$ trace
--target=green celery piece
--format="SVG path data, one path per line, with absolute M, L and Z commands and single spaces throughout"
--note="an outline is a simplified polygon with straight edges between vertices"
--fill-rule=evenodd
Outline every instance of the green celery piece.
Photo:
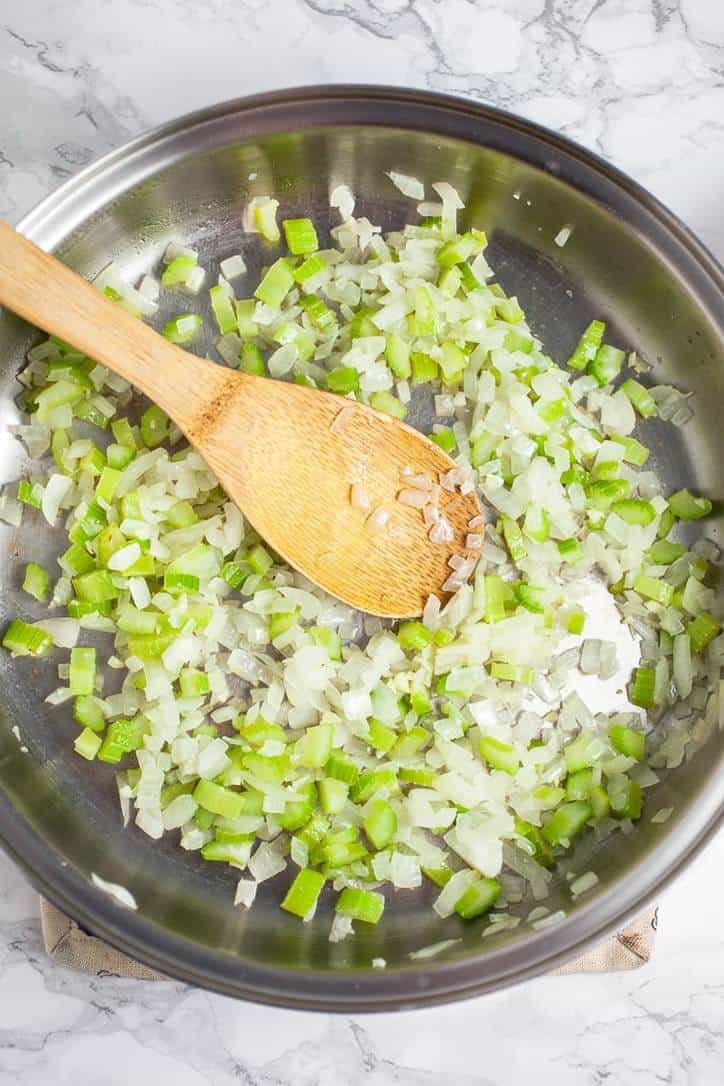
M 593 781 L 592 778 L 592 769 L 586 768 L 571 774 L 567 777 L 565 791 L 567 800 L 588 801 Z
M 280 258 L 269 268 L 254 292 L 256 298 L 273 308 L 279 308 L 284 299 L 294 283 L 294 279 L 288 263 L 284 258 Z
M 195 697 L 204 696 L 210 692 L 210 682 L 207 674 L 199 670 L 190 668 L 183 668 L 179 674 L 179 685 L 182 696 L 191 698 Z
M 469 920 L 481 915 L 491 909 L 500 895 L 502 887 L 496 878 L 481 877 L 466 888 L 462 895 L 455 904 L 455 910 L 462 919 Z
M 479 741 L 479 751 L 485 762 L 493 768 L 514 775 L 520 767 L 520 762 L 513 746 L 490 736 L 482 736 Z
M 412 371 L 410 359 L 410 347 L 408 342 L 396 333 L 387 333 L 386 338 L 386 345 L 385 354 L 387 363 L 394 376 L 401 380 L 407 380 L 411 375 Z
M 637 732 L 622 725 L 613 725 L 609 728 L 608 737 L 615 750 L 627 757 L 631 757 L 639 762 L 643 761 L 645 754 L 645 737 L 643 733 Z
M 534 680 L 535 675 L 533 669 L 524 666 L 509 664 L 504 662 L 492 661 L 489 667 L 490 676 L 506 681 L 515 682 L 530 686 Z
M 384 908 L 384 899 L 383 894 L 347 886 L 342 890 L 335 907 L 338 914 L 372 924 L 376 924 L 382 915 Z
M 370 406 L 386 414 L 399 419 L 404 419 L 407 414 L 407 408 L 400 400 L 387 390 L 383 390 L 372 393 L 369 400 Z
M 304 920 L 313 913 L 326 880 L 322 874 L 310 868 L 304 868 L 299 871 L 281 904 L 282 909 Z
M 587 371 L 598 383 L 602 387 L 610 383 L 621 371 L 625 358 L 625 352 L 605 344 L 602 344 L 597 351 L 594 359 L 589 363 Z
M 263 357 L 261 351 L 257 344 L 247 339 L 242 348 L 240 364 L 240 369 L 246 373 L 257 376 L 265 376 Z
M 533 847 L 535 861 L 547 868 L 552 867 L 555 861 L 554 855 L 550 845 L 543 836 L 540 827 L 519 818 L 515 818 L 515 830 L 517 834 L 526 838 Z
M 639 382 L 631 378 L 622 383 L 621 389 L 628 398 L 635 410 L 641 417 L 646 418 L 653 416 L 657 413 L 656 403 L 648 390 Z
M 431 440 L 450 455 L 456 449 L 456 439 L 452 430 L 448 428 L 444 428 L 437 432 L 429 435 Z
M 327 386 L 330 391 L 338 394 L 345 395 L 351 392 L 355 393 L 359 393 L 359 373 L 356 368 L 348 366 L 340 366 L 330 371 L 327 376 Z
M 349 787 L 345 782 L 329 777 L 321 779 L 318 783 L 318 787 L 320 804 L 325 814 L 337 814 L 342 810 L 347 801 L 349 791 Z
M 25 570 L 23 584 L 23 590 L 28 594 L 40 602 L 46 601 L 49 591 L 49 576 L 47 572 L 43 567 L 36 563 L 31 562 L 26 565 Z
M 90 695 L 94 693 L 96 673 L 96 649 L 91 647 L 75 647 L 71 649 L 70 659 L 69 682 L 70 692 L 74 695 Z
M 384 789 L 390 794 L 395 794 L 400 790 L 395 771 L 392 767 L 380 767 L 382 768 L 362 772 L 352 786 L 351 791 L 351 798 L 354 803 L 361 804 L 367 802 L 376 792 Z M 329 772 L 329 766 L 326 771 Z
M 636 820 L 640 817 L 642 806 L 642 790 L 638 782 L 622 774 L 611 777 L 608 782 L 608 794 L 612 811 L 618 817 Z
M 33 626 L 19 619 L 13 619 L 3 635 L 2 646 L 12 653 L 18 655 L 42 655 L 49 650 L 52 645 L 52 640 L 49 634 L 41 628 Z
M 319 246 L 317 234 L 312 221 L 308 218 L 298 218 L 296 219 L 285 219 L 282 223 L 287 244 L 290 251 L 293 255 L 305 255 L 313 253 L 318 250 Z
M 569 368 L 580 371 L 586 369 L 587 365 L 593 361 L 602 342 L 605 326 L 603 322 L 594 320 L 589 325 L 581 337 L 574 351 L 568 360 L 567 364 Z
M 334 730 L 332 724 L 321 724 L 307 728 L 304 735 L 296 743 L 296 755 L 299 764 L 308 768 L 322 768 L 328 761 L 331 753 Z
M 279 203 L 276 199 L 268 199 L 263 203 L 259 204 L 254 207 L 253 213 L 254 221 L 262 237 L 266 240 L 276 244 L 280 239 L 280 232 L 276 219 L 276 215 Z
M 282 829 L 292 832 L 306 826 L 313 814 L 317 800 L 317 787 L 313 781 L 309 781 L 296 791 L 302 798 L 287 803 L 283 812 L 275 816 Z
M 148 723 L 144 717 L 138 716 L 131 719 L 118 719 L 109 725 L 98 754 L 99 760 L 111 763 L 118 763 L 125 754 L 132 752 L 142 746 L 144 737 L 149 729 Z
M 299 299 L 299 304 L 306 313 L 311 321 L 318 330 L 324 331 L 336 323 L 336 317 L 334 313 L 325 303 L 321 298 L 315 295 L 306 295 Z
M 410 356 L 412 383 L 417 384 L 433 381 L 438 377 L 438 364 L 430 355 L 422 352 L 413 352 Z
M 143 442 L 150 449 L 155 448 L 168 438 L 169 428 L 169 418 L 157 405 L 151 405 L 142 415 L 140 423 L 140 431 Z
M 241 794 L 233 791 L 208 780 L 200 779 L 193 792 L 193 798 L 200 807 L 213 814 L 232 819 L 239 818 L 244 809 L 244 802 Z
M 333 778 L 340 780 L 350 785 L 354 785 L 358 778 L 359 772 L 354 762 L 340 751 L 333 751 L 324 768 L 325 774 Z
M 672 494 L 669 499 L 669 509 L 674 516 L 681 520 L 696 520 L 708 516 L 712 510 L 712 502 L 704 497 L 692 495 L 688 490 L 684 489 Z
M 183 345 L 191 342 L 200 331 L 204 323 L 200 316 L 192 314 L 183 314 L 168 321 L 162 330 L 161 335 L 173 344 Z
M 94 760 L 102 746 L 102 741 L 101 736 L 97 734 L 91 729 L 86 727 L 77 737 L 74 743 L 74 749 L 79 755 L 89 761 Z
M 286 632 L 298 623 L 301 608 L 297 608 L 290 612 L 274 612 L 269 617 L 269 638 L 272 642 L 282 634 Z
M 239 834 L 233 835 L 233 839 L 220 839 L 216 836 L 214 840 L 205 843 L 201 849 L 201 854 L 204 859 L 210 861 L 225 862 L 241 870 L 246 867 L 250 857 L 254 841 L 253 836 Z
M 235 300 L 232 293 L 224 286 L 219 284 L 209 288 L 209 295 L 214 316 L 221 335 L 226 335 L 237 330 L 238 322 Z
M 555 847 L 569 841 L 581 831 L 592 815 L 592 808 L 588 802 L 580 801 L 571 801 L 560 805 L 546 823 L 542 830 L 543 837 L 549 844 Z
M 197 265 L 197 259 L 195 256 L 183 255 L 175 258 L 166 266 L 161 276 L 161 283 L 165 286 L 173 286 L 185 283 L 191 270 Z
M 330 659 L 338 661 L 342 659 L 342 642 L 337 632 L 328 627 L 320 626 L 312 626 L 307 628 L 307 632 L 312 638 L 315 643 L 323 647 L 327 652 Z
M 327 265 L 323 257 L 318 254 L 312 254 L 297 267 L 293 270 L 293 278 L 297 283 L 302 284 L 325 270 Z
M 687 625 L 686 632 L 690 639 L 692 652 L 699 653 L 721 632 L 721 624 L 708 612 L 701 612 Z
M 84 727 L 96 732 L 102 732 L 105 727 L 105 719 L 100 700 L 92 694 L 77 696 L 74 701 L 73 714 L 76 721 Z
M 616 514 L 630 524 L 646 526 L 654 520 L 656 515 L 655 509 L 649 502 L 638 499 L 627 498 L 622 500 L 613 502 L 610 508 L 611 512 Z
M 397 636 L 401 648 L 405 650 L 419 651 L 432 643 L 434 635 L 423 623 L 415 620 L 408 620 L 400 623 Z
M 638 707 L 647 709 L 653 707 L 655 702 L 655 672 L 653 668 L 645 667 L 637 667 L 634 672 L 629 696 L 632 703 Z
M 369 732 L 369 737 L 368 741 L 373 748 L 379 753 L 385 754 L 389 752 L 395 744 L 398 738 L 398 733 L 393 729 L 386 726 L 374 717 L 371 717 L 368 724 Z
M 368 839 L 375 849 L 380 850 L 386 848 L 394 839 L 397 829 L 398 821 L 395 811 L 389 803 L 382 799 L 377 799 L 370 804 L 364 819 L 363 826 Z

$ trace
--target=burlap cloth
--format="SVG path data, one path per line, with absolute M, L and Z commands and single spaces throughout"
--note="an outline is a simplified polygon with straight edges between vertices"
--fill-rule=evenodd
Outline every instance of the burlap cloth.
M 168 978 L 133 960 L 84 930 L 50 903 L 41 898 L 41 925 L 46 951 L 52 960 L 65 967 L 100 976 L 114 976 L 148 980 L 164 980 Z M 651 957 L 657 923 L 657 909 L 650 909 L 615 935 L 601 942 L 579 957 L 555 970 L 554 974 L 610 972 L 636 969 L 647 963 Z

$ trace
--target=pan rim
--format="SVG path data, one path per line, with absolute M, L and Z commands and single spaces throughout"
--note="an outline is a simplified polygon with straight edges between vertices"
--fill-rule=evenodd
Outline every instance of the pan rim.
M 467 998 L 523 981 L 559 965 L 635 916 L 689 863 L 713 837 L 724 816 L 724 766 L 720 766 L 683 820 L 632 872 L 626 888 L 615 885 L 576 915 L 579 934 L 574 937 L 568 924 L 530 938 L 525 945 L 458 962 L 386 971 L 315 972 L 250 964 L 193 944 L 145 920 L 141 914 L 123 911 L 64 863 L 5 797 L 0 793 L 0 842 L 46 898 L 113 946 L 167 975 L 221 993 L 273 1005 L 349 1013 L 406 1009 Z M 487 125 L 519 142 L 520 158 L 545 169 L 535 148 L 553 150 L 613 197 L 640 209 L 659 229 L 658 241 L 688 254 L 691 275 L 698 273 L 705 301 L 724 336 L 724 270 L 712 254 L 679 219 L 643 187 L 597 155 L 558 134 L 511 113 L 454 96 L 393 87 L 345 84 L 295 88 L 239 98 L 189 113 L 153 129 L 98 159 L 45 198 L 17 225 L 19 230 L 40 244 L 51 248 L 89 215 L 82 210 L 94 193 L 105 196 L 131 162 L 137 171 L 155 172 L 154 155 L 172 150 L 175 141 L 206 128 L 207 138 L 232 118 L 258 114 L 284 119 L 285 111 L 334 102 L 354 115 L 370 103 L 385 103 L 391 118 L 386 127 L 407 127 L 394 122 L 394 106 L 420 114 L 419 129 L 444 134 L 447 118 L 469 126 L 467 136 L 453 135 L 479 145 L 484 141 L 475 124 Z M 333 118 L 328 125 L 377 123 Z M 556 176 L 573 185 L 563 170 Z M 119 186 L 118 192 L 128 189 L 132 179 Z M 77 222 L 67 224 L 74 208 Z

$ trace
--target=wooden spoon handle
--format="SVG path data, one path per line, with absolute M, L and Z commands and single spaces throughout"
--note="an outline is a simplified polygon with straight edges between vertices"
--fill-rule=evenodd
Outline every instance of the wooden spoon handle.
M 184 430 L 201 395 L 213 394 L 219 368 L 178 349 L 120 306 L 109 299 L 57 259 L 43 251 L 0 219 L 0 302 L 33 324 L 62 339 L 129 381 L 167 411 Z

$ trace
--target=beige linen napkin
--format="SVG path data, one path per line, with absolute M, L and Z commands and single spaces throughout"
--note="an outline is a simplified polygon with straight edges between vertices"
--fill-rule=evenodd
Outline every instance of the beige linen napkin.
M 52 960 L 65 967 L 101 976 L 114 976 L 148 980 L 163 980 L 168 978 L 133 960 L 84 930 L 50 903 L 41 898 L 40 906 L 42 931 L 46 950 Z M 582 955 L 554 971 L 556 975 L 575 973 L 609 972 L 635 969 L 647 963 L 651 957 L 657 922 L 657 909 L 650 909 L 615 935 L 601 942 Z

